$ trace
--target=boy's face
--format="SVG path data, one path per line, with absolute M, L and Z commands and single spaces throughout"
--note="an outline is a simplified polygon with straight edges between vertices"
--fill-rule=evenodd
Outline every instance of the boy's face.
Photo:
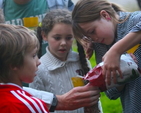
M 73 36 L 72 26 L 68 24 L 60 23 L 59 24 L 55 24 L 53 28 L 49 33 L 46 38 L 46 41 L 47 39 L 49 45 L 48 46 L 51 53 L 57 58 L 63 61 L 67 59 L 66 58 L 71 47 L 72 47 L 73 39 L 74 39 Z
M 27 83 L 28 83 L 32 82 L 36 74 L 37 69 L 38 71 L 38 67 L 40 64 L 40 62 L 37 55 L 37 48 L 33 49 L 32 51 L 25 54 L 23 66 L 21 66 L 21 67 L 17 69 L 17 74 L 18 72 L 17 76 L 18 74 L 20 81 Z

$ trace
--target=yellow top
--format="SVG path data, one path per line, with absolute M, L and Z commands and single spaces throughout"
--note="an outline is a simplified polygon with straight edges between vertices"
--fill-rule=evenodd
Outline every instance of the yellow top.
M 140 45 L 141 44 L 138 44 L 136 45 L 127 51 L 127 53 L 133 53 L 137 50 Z

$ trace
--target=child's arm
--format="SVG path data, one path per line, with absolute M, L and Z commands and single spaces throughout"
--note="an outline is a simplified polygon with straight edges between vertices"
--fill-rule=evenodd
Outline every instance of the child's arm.
M 112 82 L 110 81 L 111 79 L 112 76 L 114 80 L 114 83 L 116 83 L 116 71 L 118 71 L 121 77 L 122 77 L 122 76 L 119 65 L 120 57 L 122 53 L 123 55 L 123 53 L 137 44 L 141 42 L 141 31 L 133 33 L 131 33 L 128 34 L 122 39 L 113 45 L 109 50 L 103 57 L 103 59 L 102 59 L 104 63 L 103 68 L 103 72 L 102 72 L 105 77 L 105 80 L 107 84 L 109 84 Z
M 76 87 L 74 88 L 62 95 L 56 95 L 58 102 L 57 107 L 56 105 L 56 110 L 73 110 L 77 109 L 81 107 L 89 107 L 96 104 L 99 100 L 100 95 L 100 91 L 98 87 L 95 87 L 89 84 L 88 84 L 84 86 Z M 48 106 L 49 107 L 51 106 L 53 99 L 53 94 L 49 92 L 33 89 L 29 87 L 23 87 L 23 89 L 32 95 L 44 101 Z

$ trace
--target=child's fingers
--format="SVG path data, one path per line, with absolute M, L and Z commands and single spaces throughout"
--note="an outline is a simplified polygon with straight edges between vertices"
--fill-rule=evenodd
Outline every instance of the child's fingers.
M 110 73 L 112 73 L 112 79 L 115 84 L 117 83 L 117 72 L 118 71 L 114 70 Z
M 122 78 L 123 78 L 122 73 L 120 69 L 107 69 L 103 68 L 103 74 L 105 78 L 105 81 L 109 86 L 113 80 L 113 84 L 114 82 L 116 85 L 117 81 L 117 75 L 118 75 Z
M 117 82 L 117 75 L 118 75 L 122 78 L 123 78 L 122 73 L 118 65 L 110 65 L 109 67 L 109 65 L 105 63 L 102 67 L 102 73 L 105 79 L 106 84 L 110 85 L 111 83 L 112 82 L 116 84 Z
M 111 83 L 111 72 L 110 71 L 107 67 L 107 65 L 103 65 L 102 68 L 102 74 L 105 80 L 106 84 L 110 85 Z
M 102 68 L 102 74 L 105 79 L 106 77 L 106 69 L 104 65 Z
M 110 70 L 106 70 L 106 76 L 105 80 L 106 84 L 110 85 L 111 83 L 111 71 Z
M 111 77 L 113 78 L 111 78 L 113 81 L 115 85 L 117 82 L 117 77 L 119 74 L 120 78 L 124 78 L 123 77 L 122 73 L 120 69 L 116 69 L 112 71 L 111 72 Z
M 122 77 L 123 79 L 123 77 L 122 73 L 120 69 L 117 69 L 118 73 L 121 79 Z

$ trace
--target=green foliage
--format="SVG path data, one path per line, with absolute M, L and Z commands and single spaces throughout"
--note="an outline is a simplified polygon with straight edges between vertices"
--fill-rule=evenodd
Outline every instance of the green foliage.
M 106 96 L 104 92 L 102 92 L 101 95 L 100 99 L 102 106 L 103 109 L 103 113 L 122 113 L 122 108 L 120 100 L 121 99 L 111 100 Z
M 122 113 L 122 108 L 120 100 L 121 99 L 111 100 L 106 96 L 104 92 L 101 92 L 101 95 L 100 100 L 102 105 L 103 111 L 103 113 Z M 92 67 L 96 66 L 95 55 L 93 55 L 90 60 Z M 77 47 L 75 41 L 72 48 L 72 49 L 77 52 Z

